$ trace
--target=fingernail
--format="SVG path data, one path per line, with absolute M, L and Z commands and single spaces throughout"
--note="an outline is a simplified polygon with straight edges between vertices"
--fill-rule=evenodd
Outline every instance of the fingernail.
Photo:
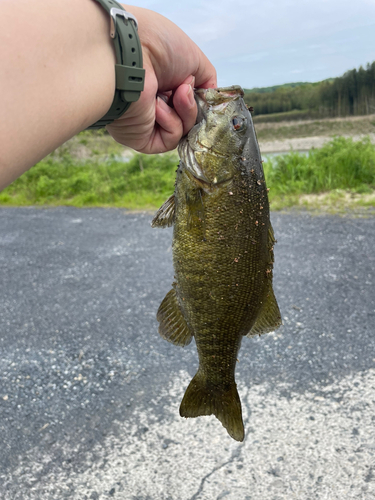
M 193 106 L 195 102 L 194 94 L 193 89 L 189 84 L 188 88 L 187 95 L 190 106 Z
M 168 103 L 168 96 L 161 94 L 157 94 L 157 98 L 164 101 L 166 103 Z
M 170 113 L 172 110 L 168 104 L 159 96 L 157 96 L 157 102 L 158 106 L 164 110 L 165 112 Z

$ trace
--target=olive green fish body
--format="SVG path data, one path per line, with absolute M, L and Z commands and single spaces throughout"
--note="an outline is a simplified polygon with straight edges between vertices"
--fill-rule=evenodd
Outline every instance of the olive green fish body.
M 179 149 L 181 160 L 177 173 L 174 196 L 160 209 L 152 225 L 174 225 L 173 246 L 173 260 L 176 280 L 171 291 L 161 305 L 158 312 L 159 330 L 163 337 L 179 345 L 186 345 L 194 335 L 199 357 L 199 369 L 189 386 L 180 407 L 180 415 L 188 417 L 215 414 L 235 439 L 242 441 L 244 436 L 240 402 L 235 383 L 235 368 L 242 337 L 254 335 L 276 329 L 280 324 L 280 315 L 272 290 L 273 244 L 274 240 L 269 218 L 269 206 L 261 159 L 250 115 L 243 102 L 241 88 L 207 90 L 201 107 L 204 117 L 181 143 Z M 238 123 L 243 129 L 238 131 Z
M 213 194 L 197 193 L 195 197 L 202 200 L 202 215 L 190 214 L 196 207 L 183 196 L 186 182 L 180 169 L 177 175 L 177 196 L 173 248 L 173 257 L 176 280 L 175 288 L 186 320 L 194 332 L 201 363 L 217 365 L 213 352 L 206 355 L 206 351 L 221 349 L 224 343 L 226 351 L 231 350 L 230 368 L 233 373 L 242 335 L 249 333 L 259 311 L 260 299 L 266 285 L 270 259 L 264 249 L 267 248 L 269 219 L 268 204 L 262 188 L 250 179 L 238 178 Z M 212 377 L 218 376 L 215 371 Z M 188 223 L 192 227 L 187 230 Z

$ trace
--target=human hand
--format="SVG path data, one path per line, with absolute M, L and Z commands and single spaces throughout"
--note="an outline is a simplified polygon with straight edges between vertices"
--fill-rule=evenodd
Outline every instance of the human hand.
M 199 87 L 204 88 L 217 87 L 216 72 L 214 67 L 194 42 L 179 28 L 173 23 L 164 17 L 152 11 L 142 8 L 124 5 L 125 9 L 136 16 L 138 23 L 138 31 L 143 51 L 143 65 L 146 71 L 145 82 L 145 87 L 138 101 L 132 104 L 123 116 L 107 127 L 108 131 L 116 141 L 143 153 L 162 153 L 176 148 L 179 141 L 194 125 L 197 114 L 197 108 L 194 98 L 193 87 Z

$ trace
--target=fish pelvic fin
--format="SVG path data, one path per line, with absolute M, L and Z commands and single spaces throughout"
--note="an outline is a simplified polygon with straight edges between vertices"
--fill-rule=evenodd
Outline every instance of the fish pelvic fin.
M 190 383 L 186 391 L 180 406 L 180 416 L 188 418 L 214 414 L 225 428 L 230 436 L 234 439 L 241 442 L 244 440 L 244 428 L 243 424 L 241 404 L 236 385 L 234 381 L 229 388 L 220 388 L 210 383 L 202 371 L 199 370 Z
M 164 298 L 157 313 L 157 319 L 159 322 L 159 332 L 162 338 L 172 343 L 183 347 L 189 344 L 192 339 L 192 333 L 180 309 L 175 289 L 171 289 Z
M 161 227 L 163 228 L 172 226 L 174 221 L 175 211 L 175 197 L 173 193 L 163 204 L 156 213 L 152 221 L 151 225 L 154 229 L 154 227 Z
M 251 337 L 268 333 L 277 329 L 282 325 L 282 321 L 280 312 L 274 293 L 273 289 L 270 283 L 266 298 L 262 305 L 258 315 L 254 324 L 250 331 L 245 335 L 251 338 Z

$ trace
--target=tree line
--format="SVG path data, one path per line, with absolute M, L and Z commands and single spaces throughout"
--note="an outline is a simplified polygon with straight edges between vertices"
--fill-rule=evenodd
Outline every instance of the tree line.
M 245 102 L 254 108 L 253 115 L 262 115 L 300 111 L 312 117 L 334 117 L 371 114 L 375 113 L 375 61 L 363 68 L 349 70 L 343 76 L 316 83 L 307 83 L 283 85 L 269 89 L 255 89 L 245 91 Z

